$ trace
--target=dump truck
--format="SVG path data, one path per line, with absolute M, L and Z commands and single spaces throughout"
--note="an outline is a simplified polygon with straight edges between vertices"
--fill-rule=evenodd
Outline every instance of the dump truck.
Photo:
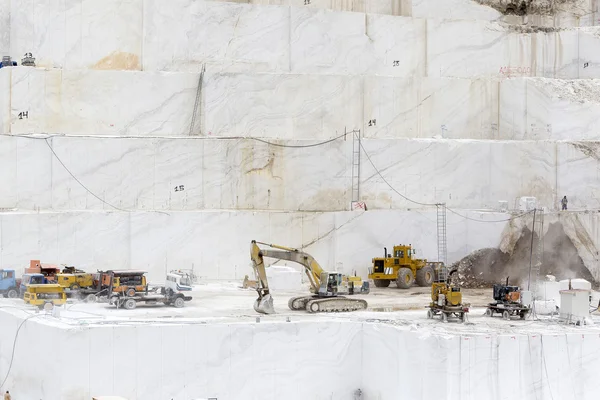
M 67 299 L 66 294 L 61 286 L 57 284 L 31 284 L 27 286 L 23 299 L 25 303 L 37 306 L 41 308 L 47 303 L 50 303 L 54 305 L 62 305 L 66 303 Z
M 30 273 L 33 274 L 37 273 L 45 276 L 48 282 L 56 282 L 56 275 L 62 271 L 55 265 L 51 264 L 41 263 L 40 260 L 30 260 L 30 264 L 29 268 L 25 268 L 25 272 L 26 274 Z
M 384 248 L 384 257 L 372 258 L 372 266 L 369 270 L 368 278 L 373 280 L 376 287 L 388 287 L 393 280 L 398 288 L 407 289 L 411 287 L 415 281 L 419 286 L 428 287 L 436 280 L 440 270 L 445 265 L 441 262 L 429 262 L 425 259 L 418 259 L 414 258 L 416 252 L 411 245 L 403 245 L 393 246 L 393 254 L 388 254 L 387 248 Z
M 0 269 L 0 294 L 6 297 L 10 298 L 14 298 L 18 297 L 21 280 L 16 278 L 15 270 L 5 269 Z
M 452 276 L 459 270 L 453 269 L 446 277 L 446 266 L 439 270 L 438 276 L 432 284 L 431 291 L 431 298 L 432 300 L 428 306 L 427 317 L 430 319 L 439 314 L 443 322 L 447 322 L 450 318 L 454 317 L 458 318 L 460 322 L 464 322 L 465 318 L 465 314 L 469 312 L 470 304 L 464 304 L 462 298 L 462 294 L 458 285 L 452 281 Z
M 151 289 L 146 286 L 146 290 L 142 292 L 135 292 L 132 296 L 130 291 L 109 292 L 109 303 L 116 306 L 118 308 L 135 309 L 138 302 L 143 302 L 149 304 L 163 303 L 165 305 L 171 305 L 177 308 L 183 307 L 186 301 L 192 300 L 192 296 L 187 296 L 182 292 L 191 291 L 193 287 L 181 284 L 182 275 L 169 273 L 167 275 L 165 285 L 156 287 Z

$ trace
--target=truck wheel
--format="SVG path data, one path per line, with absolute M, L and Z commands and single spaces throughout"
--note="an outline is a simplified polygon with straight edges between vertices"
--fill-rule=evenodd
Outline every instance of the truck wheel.
M 505 310 L 502 315 L 504 320 L 510 320 L 510 314 L 509 312 Z
M 374 279 L 374 283 L 376 287 L 387 287 L 389 286 L 391 281 L 387 279 Z
M 136 308 L 136 301 L 133 299 L 127 299 L 124 304 L 124 308 L 130 310 L 132 310 Z
M 434 278 L 434 271 L 432 267 L 430 266 L 426 266 L 416 271 L 416 281 L 419 286 L 426 287 L 431 286 L 433 282 Z
M 185 302 L 183 298 L 182 297 L 178 297 L 174 300 L 173 304 L 176 308 L 180 308 L 184 307 Z
M 491 308 L 487 308 L 485 312 L 485 315 L 489 317 L 492 317 L 493 315 L 493 310 Z
M 95 303 L 97 302 L 97 298 L 94 294 L 90 294 L 85 297 L 85 302 L 88 303 Z
M 414 277 L 411 269 L 407 268 L 400 268 L 398 272 L 396 283 L 397 283 L 397 287 L 403 289 L 407 289 L 411 287 L 414 281 Z
M 16 298 L 18 296 L 18 292 L 14 289 L 10 289 L 7 293 L 7 297 L 10 298 Z
M 80 289 L 80 286 L 77 284 L 73 284 L 71 285 L 70 286 L 70 290 L 76 290 Z
M 127 296 L 131 297 L 135 296 L 136 291 L 134 290 L 136 289 L 131 288 L 126 291 Z
M 427 312 L 427 317 L 428 319 L 432 319 L 434 316 L 434 314 L 432 310 L 430 308 Z

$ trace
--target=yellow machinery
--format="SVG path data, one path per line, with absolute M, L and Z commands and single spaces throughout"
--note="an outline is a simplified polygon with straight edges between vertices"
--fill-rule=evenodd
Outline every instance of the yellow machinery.
M 452 275 L 456 273 L 457 269 L 452 270 L 446 278 L 446 269 L 445 267 L 439 271 L 439 279 L 432 284 L 431 293 L 431 297 L 432 301 L 428 307 L 427 315 L 430 319 L 439 314 L 441 315 L 442 321 L 447 322 L 449 317 L 458 317 L 462 323 L 464 320 L 464 316 L 469 310 L 469 304 L 462 304 L 462 294 L 458 285 L 452 283 Z
M 398 288 L 407 289 L 411 287 L 415 281 L 420 286 L 430 286 L 437 277 L 439 271 L 444 265 L 440 262 L 429 262 L 425 259 L 419 259 L 413 258 L 415 251 L 411 245 L 399 245 L 393 247 L 393 254 L 387 254 L 387 248 L 384 248 L 384 257 L 372 258 L 372 267 L 369 271 L 368 278 L 373 280 L 376 287 L 388 287 L 392 281 L 395 281 Z
M 24 302 L 36 306 L 42 306 L 47 303 L 51 303 L 55 305 L 61 305 L 66 303 L 67 299 L 66 294 L 63 287 L 58 284 L 34 284 L 28 285 L 24 295 Z
M 256 276 L 258 297 L 254 304 L 255 311 L 266 314 L 274 313 L 273 302 L 268 285 L 265 266 L 263 257 L 267 257 L 299 263 L 303 266 L 311 286 L 311 295 L 293 297 L 288 302 L 289 308 L 293 310 L 305 310 L 311 313 L 322 312 L 333 312 L 363 310 L 367 308 L 367 301 L 360 299 L 349 299 L 342 295 L 369 294 L 369 282 L 364 282 L 358 277 L 349 277 L 340 273 L 324 271 L 312 256 L 297 249 L 277 245 L 258 242 L 253 240 L 251 244 L 251 256 L 254 271 Z M 278 250 L 263 249 L 259 248 L 258 244 L 265 245 Z
M 76 290 L 82 288 L 86 288 L 94 286 L 93 275 L 90 273 L 61 273 L 56 275 L 57 279 L 57 283 L 64 288 L 68 288 L 72 290 Z

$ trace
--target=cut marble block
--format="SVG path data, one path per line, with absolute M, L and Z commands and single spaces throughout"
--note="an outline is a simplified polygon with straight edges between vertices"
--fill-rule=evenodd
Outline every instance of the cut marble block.
M 269 289 L 274 292 L 278 291 L 295 290 L 302 290 L 302 274 L 299 269 L 303 267 L 296 268 L 283 266 L 271 265 L 267 270 L 267 275 L 269 283 Z
M 489 139 L 497 139 L 498 99 L 498 83 L 490 80 L 473 80 L 442 78 L 406 79 L 382 77 L 365 77 L 364 110 L 365 121 L 364 136 L 370 138 L 429 138 L 434 137 L 456 139 L 460 138 Z M 374 125 L 369 123 L 372 119 L 376 121 Z
M 417 140 L 363 140 L 362 145 L 376 168 L 385 178 L 385 182 L 367 159 L 361 167 L 361 201 L 365 201 L 369 207 L 379 208 L 418 207 L 394 192 L 388 184 L 403 195 L 421 203 L 432 204 L 445 201 L 449 207 L 480 208 L 493 209 L 499 198 L 514 199 L 526 194 L 537 197 L 541 204 L 553 204 L 556 178 L 556 144 L 548 142 L 512 142 Z
M 257 72 L 289 70 L 289 30 L 290 7 L 269 6 L 269 7 L 220 2 L 210 2 L 186 0 L 176 0 L 166 3 L 160 0 L 146 0 L 144 4 L 144 47 L 143 70 L 161 70 L 198 71 L 203 63 L 233 71 Z
M 291 8 L 291 31 L 290 44 L 291 60 L 290 71 L 297 73 L 361 74 L 399 76 L 422 76 L 426 61 L 425 57 L 426 31 L 425 20 L 379 15 L 367 15 L 358 13 L 336 12 L 306 8 Z
M 204 93 L 202 116 L 203 125 L 202 130 L 205 136 L 246 136 L 283 139 L 329 139 L 343 134 L 345 126 L 349 130 L 361 128 L 362 124 L 362 105 L 363 81 L 361 77 L 305 75 L 280 75 L 262 74 L 258 75 L 240 74 L 207 74 L 202 89 Z
M 19 67 L 10 69 L 0 69 L 0 79 L 12 75 L 10 90 L 10 115 L 5 117 L 11 121 L 10 132 L 14 134 L 27 133 L 54 133 L 84 135 L 136 136 L 145 135 L 160 136 L 189 135 L 198 82 L 198 74 L 137 72 L 129 71 L 72 71 L 55 69 L 49 70 L 26 67 Z M 200 126 L 196 124 L 193 134 L 197 133 Z M 27 118 L 21 118 L 20 113 L 27 113 Z M 196 115 L 202 115 L 201 109 Z
M 497 23 L 482 21 L 452 20 L 432 19 L 427 21 L 427 77 L 484 77 L 501 76 L 502 68 L 526 68 L 531 66 L 532 43 L 529 35 L 510 31 L 505 27 Z
M 72 69 L 90 69 L 141 70 L 141 65 L 143 33 L 142 2 L 138 0 L 109 0 L 100 2 L 81 0 L 62 2 L 55 2 L 20 0 L 12 0 L 10 19 L 10 53 L 15 58 L 19 58 L 30 51 L 36 59 L 36 65 L 43 67 L 52 67 Z
M 412 16 L 417 18 L 432 19 L 438 18 L 449 19 L 472 20 L 486 20 L 490 21 L 502 19 L 503 14 L 491 7 L 479 4 L 479 2 L 467 0 L 449 0 L 441 2 L 436 0 L 411 0 L 412 6 Z
M 251 209 L 331 211 L 347 209 L 350 189 L 349 158 L 351 142 L 340 140 L 322 147 L 316 155 L 308 149 L 289 147 L 278 147 L 251 140 L 140 139 L 132 138 L 113 139 L 101 138 L 54 137 L 46 141 L 29 138 L 5 137 L 0 139 L 1 163 L 5 163 L 0 178 L 7 189 L 0 194 L 0 206 L 7 208 L 82 210 L 138 209 L 143 210 Z M 286 146 L 297 146 L 303 143 L 287 141 Z
M 223 1 L 256 5 L 275 5 L 299 7 L 325 9 L 336 11 L 345 11 L 366 13 L 383 14 L 398 16 L 411 16 L 411 4 L 412 0 L 213 0 L 216 1 Z

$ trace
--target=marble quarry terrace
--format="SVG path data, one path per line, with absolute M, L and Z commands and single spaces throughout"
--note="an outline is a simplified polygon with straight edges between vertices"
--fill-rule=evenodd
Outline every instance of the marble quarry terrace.
M 167 271 L 192 268 L 199 278 L 184 308 L 140 306 L 135 310 L 118 310 L 106 304 L 73 301 L 49 314 L 17 299 L 0 298 L 0 394 L 9 390 L 14 399 L 75 400 L 112 395 L 130 400 L 265 399 L 381 400 L 394 399 L 597 399 L 600 387 L 596 372 L 600 366 L 600 314 L 592 311 L 588 326 L 561 325 L 555 315 L 540 315 L 525 321 L 484 317 L 485 308 L 492 299 L 491 288 L 464 288 L 463 297 L 472 307 L 464 325 L 427 319 L 425 307 L 431 300 L 430 288 L 370 288 L 367 311 L 313 315 L 289 310 L 288 298 L 309 293 L 306 280 L 294 290 L 273 287 L 276 315 L 260 316 L 251 307 L 257 292 L 240 287 L 245 276 L 254 276 L 248 248 L 252 240 L 299 248 L 313 255 L 324 269 L 367 278 L 373 259 L 398 244 L 413 244 L 419 258 L 438 261 L 437 203 L 447 206 L 447 263 L 457 265 L 475 252 L 497 250 L 511 257 L 511 268 L 528 269 L 529 258 L 518 259 L 523 242 L 529 239 L 534 216 L 519 209 L 519 198 L 533 196 L 544 215 L 542 234 L 558 278 L 587 278 L 597 290 L 600 279 L 600 4 L 596 0 L 67 0 L 0 0 L 0 50 L 19 65 L 0 69 L 0 269 L 15 269 L 19 278 L 31 259 L 88 270 L 144 269 L 150 282 L 163 285 Z M 27 52 L 35 56 L 35 67 L 20 65 Z M 492 268 L 492 261 L 473 267 L 470 273 Z M 600 293 L 593 290 L 591 312 L 600 302 Z M 568 196 L 568 210 L 560 211 L 562 196 Z M 270 259 L 276 266 L 301 267 Z

